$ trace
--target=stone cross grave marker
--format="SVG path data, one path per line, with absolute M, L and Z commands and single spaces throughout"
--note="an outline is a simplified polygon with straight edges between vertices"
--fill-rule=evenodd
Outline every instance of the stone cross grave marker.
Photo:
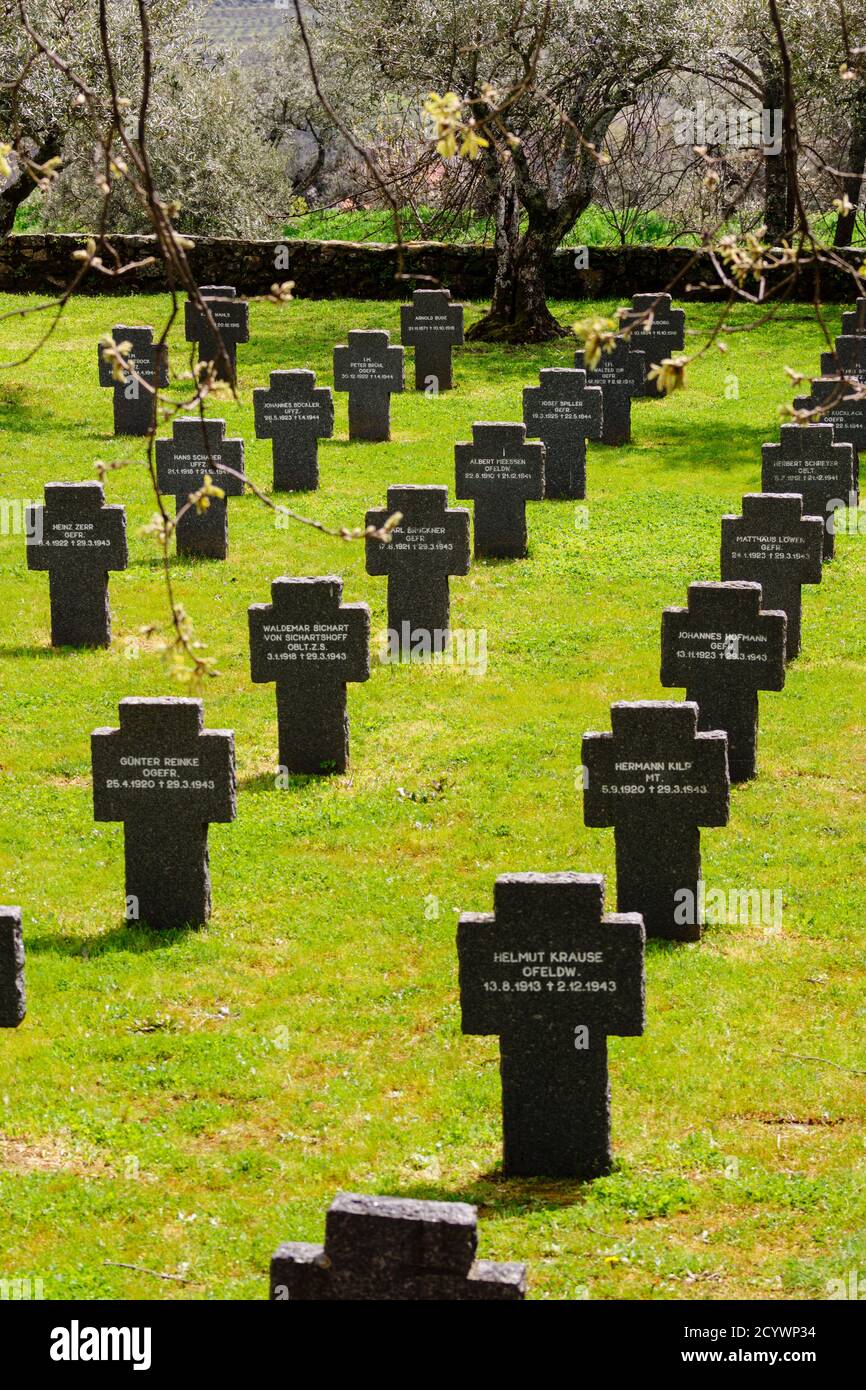
M 645 396 L 650 399 L 663 399 L 666 393 L 661 389 L 657 378 L 649 379 L 650 368 L 661 364 L 664 359 L 684 350 L 685 311 L 673 308 L 670 294 L 633 294 L 630 308 L 619 309 L 620 326 L 625 329 L 635 324 L 631 337 L 632 346 L 645 353 Z M 653 316 L 639 322 L 648 313 Z
M 721 575 L 723 580 L 749 580 L 761 584 L 764 610 L 783 610 L 787 617 L 786 640 L 787 660 L 795 659 L 801 648 L 802 584 L 818 584 L 822 579 L 824 524 L 822 517 L 803 515 L 801 494 L 747 494 L 742 497 L 742 516 L 722 516 Z
M 22 927 L 22 916 L 20 907 L 2 906 L 0 910 L 0 1028 L 14 1028 L 20 1025 L 26 1014 L 25 979 L 25 958 Z
M 415 390 L 437 393 L 452 389 L 452 346 L 464 344 L 463 305 L 451 302 L 450 292 L 446 289 L 418 289 L 413 292 L 413 304 L 400 306 L 402 345 L 415 348 Z
M 767 443 L 762 446 L 762 489 L 764 493 L 799 493 L 803 498 L 803 510 L 806 515 L 822 517 L 825 527 L 823 556 L 825 561 L 831 559 L 835 553 L 835 528 L 832 516 L 834 510 L 853 502 L 854 492 L 854 450 L 852 444 L 834 441 L 834 426 L 827 424 L 813 424 L 807 425 L 783 424 L 780 431 L 780 444 Z
M 854 310 L 843 311 L 841 329 L 841 334 L 845 336 L 861 336 L 866 334 L 866 298 L 860 296 L 855 302 Z
M 236 816 L 236 788 L 233 732 L 226 730 L 204 730 L 202 700 L 164 697 L 160 698 L 125 698 L 119 702 L 120 728 L 99 728 L 91 734 L 94 810 L 96 821 L 124 821 L 127 917 L 155 929 L 202 925 L 208 920 L 211 907 L 208 843 L 209 822 L 231 822 Z
M 444 652 L 449 642 L 450 616 L 449 575 L 466 575 L 470 569 L 469 512 L 463 508 L 449 508 L 447 487 L 436 485 L 401 485 L 388 487 L 388 507 L 367 511 L 365 525 L 381 529 L 388 517 L 400 512 L 403 518 L 386 543 L 369 536 L 366 541 L 366 573 L 375 576 L 388 575 L 388 624 L 402 654 Z
M 698 726 L 701 731 L 722 730 L 728 735 L 728 761 L 732 784 L 747 781 L 756 775 L 759 708 L 758 690 L 780 691 L 784 687 L 786 671 L 785 644 L 786 620 L 784 612 L 762 611 L 761 585 L 749 581 L 721 583 L 703 582 L 689 584 L 687 608 L 671 607 L 663 611 L 661 684 L 666 687 L 685 687 L 687 700 L 698 705 Z
M 303 369 L 271 371 L 269 388 L 254 388 L 253 395 L 256 438 L 272 440 L 273 462 L 273 487 L 275 491 L 302 491 L 315 490 L 319 487 L 318 439 L 332 437 L 334 429 L 334 407 L 332 390 L 327 387 L 317 387 L 315 372 Z
M 644 1028 L 644 926 L 639 914 L 604 916 L 604 877 L 563 872 L 507 874 L 496 878 L 493 914 L 461 914 L 457 931 L 463 1033 L 499 1036 L 503 1135 L 503 1171 L 508 1176 L 569 1177 L 588 1181 L 611 1171 L 610 1116 L 607 1035 L 640 1035 Z
M 326 1218 L 324 1245 L 292 1242 L 281 1245 L 272 1258 L 270 1272 L 270 1301 L 512 1301 L 525 1299 L 526 1269 L 522 1264 L 477 1260 L 477 1209 L 469 1204 L 339 1193 L 329 1208 Z
M 237 375 L 237 345 L 249 341 L 249 306 L 246 300 L 238 300 L 236 287 L 225 285 L 199 286 L 200 297 L 205 301 L 218 333 L 213 331 L 205 316 L 191 298 L 187 300 L 185 306 L 185 341 L 197 344 L 198 361 L 213 362 L 215 379 L 234 383 Z
M 456 483 L 455 496 L 459 499 L 474 499 L 474 555 L 508 558 L 524 557 L 527 552 L 526 500 L 542 500 L 545 493 L 545 445 L 541 442 L 527 442 L 525 425 L 518 423 L 477 422 L 472 425 L 473 441 L 455 444 Z
M 648 936 L 679 940 L 699 940 L 698 883 L 701 878 L 700 826 L 724 826 L 728 822 L 730 790 L 726 735 L 721 731 L 698 732 L 698 708 L 693 702 L 615 702 L 611 707 L 612 733 L 587 733 L 583 740 L 583 765 L 585 769 L 584 817 L 587 827 L 615 827 L 618 911 L 641 913 Z M 678 911 L 690 902 L 693 912 Z
M 293 773 L 345 772 L 349 761 L 349 728 L 346 682 L 366 681 L 370 674 L 370 610 L 365 603 L 342 604 L 342 579 L 330 576 L 318 578 L 277 578 L 271 584 L 272 604 L 252 604 L 248 611 L 250 642 L 251 676 L 254 683 L 276 682 L 280 766 Z
M 822 352 L 820 359 L 821 377 L 833 377 L 842 374 L 847 378 L 861 383 L 866 381 L 866 339 L 861 335 L 841 335 L 836 338 L 834 351 Z
M 228 498 L 242 495 L 244 491 L 244 444 L 242 438 L 225 438 L 226 423 L 219 419 L 203 420 L 199 417 L 179 417 L 174 420 L 172 439 L 164 438 L 156 440 L 156 466 L 159 491 L 175 495 L 176 513 L 183 513 L 175 525 L 177 554 L 226 560 L 228 553 Z M 208 506 L 202 513 L 188 503 L 190 495 L 203 487 L 205 474 L 209 475 L 213 484 L 225 492 L 225 498 L 210 497 Z
M 156 389 L 166 387 L 169 383 L 167 346 L 153 342 L 153 328 L 148 326 L 133 326 L 115 325 L 111 335 L 118 345 L 128 341 L 132 349 L 123 356 L 133 372 L 123 372 L 119 379 L 114 377 L 114 364 L 104 359 L 101 346 L 98 357 L 99 383 L 102 388 L 113 388 L 114 434 L 120 436 L 146 436 L 154 429 L 156 418 Z
M 543 440 L 545 448 L 545 496 L 549 498 L 583 499 L 586 495 L 586 441 L 602 439 L 603 393 L 599 386 L 588 386 L 585 370 L 564 368 L 541 368 L 539 386 L 523 388 L 523 416 L 528 436 Z
M 349 440 L 381 442 L 390 440 L 390 394 L 404 390 L 404 348 L 390 345 L 389 332 L 382 330 L 349 330 L 347 344 L 334 346 L 334 390 L 348 392 Z
M 631 398 L 644 396 L 644 387 L 646 354 L 632 347 L 626 338 L 618 336 L 613 352 L 603 352 L 597 367 L 586 371 L 587 383 L 602 390 L 603 410 L 601 442 L 612 445 L 626 444 L 631 441 Z M 575 357 L 575 368 L 584 368 L 584 354 L 579 350 Z
M 806 411 L 823 410 L 819 421 L 814 422 L 833 426 L 834 441 L 851 444 L 854 451 L 854 506 L 859 492 L 859 458 L 861 451 L 866 450 L 866 397 L 859 399 L 852 398 L 854 388 L 837 377 L 819 377 L 811 382 L 812 389 L 809 395 L 794 398 L 793 405 L 796 410 Z
M 105 503 L 102 482 L 91 481 L 80 483 L 47 483 L 44 490 L 44 504 L 29 505 L 26 516 L 26 550 L 28 570 L 48 571 L 51 618 L 51 641 L 53 646 L 99 647 L 111 645 L 111 621 L 108 590 L 108 571 L 126 569 L 128 562 L 125 511 L 122 505 Z

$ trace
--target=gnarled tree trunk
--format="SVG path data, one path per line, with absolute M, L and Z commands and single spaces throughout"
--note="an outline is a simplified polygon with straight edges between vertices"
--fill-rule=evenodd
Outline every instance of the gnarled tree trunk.
M 853 118 L 851 134 L 845 158 L 845 177 L 841 180 L 842 190 L 852 207 L 849 212 L 840 212 L 837 217 L 834 236 L 834 247 L 850 247 L 861 197 L 866 159 L 866 90 L 860 94 L 859 104 Z
M 466 335 L 474 340 L 520 343 L 541 342 L 568 335 L 570 331 L 561 325 L 548 308 L 546 300 L 546 279 L 550 258 L 561 238 L 556 234 L 546 234 L 531 226 L 509 246 L 506 253 L 497 260 L 497 274 L 490 310 Z

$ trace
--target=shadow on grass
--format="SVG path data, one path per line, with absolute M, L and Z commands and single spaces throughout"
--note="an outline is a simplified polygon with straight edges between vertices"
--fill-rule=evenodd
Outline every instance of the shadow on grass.
M 238 788 L 250 792 L 274 792 L 276 777 L 281 776 L 280 786 L 275 788 L 279 792 L 299 791 L 315 787 L 326 788 L 334 784 L 332 779 L 345 776 L 332 769 L 310 774 L 279 774 L 275 765 L 273 772 L 252 774 L 244 778 L 238 778 Z M 285 785 L 281 784 L 284 777 Z
M 160 950 L 168 950 L 184 941 L 189 935 L 202 929 L 190 926 L 173 929 L 152 929 L 141 923 L 130 924 L 125 920 L 116 926 L 96 936 L 79 937 L 66 933 L 48 933 L 30 936 L 25 944 L 29 955 L 49 954 L 91 959 L 112 953 L 146 954 Z
M 60 660 L 83 652 L 104 651 L 103 647 L 93 647 L 81 648 L 68 646 L 60 647 L 54 647 L 47 645 L 32 644 L 28 645 L 6 646 L 0 645 L 0 657 L 56 658 Z
M 463 1201 L 500 1214 L 518 1214 L 528 1209 L 539 1210 L 560 1208 L 582 1204 L 586 1199 L 593 1180 L 536 1178 L 508 1178 L 500 1170 L 491 1170 L 467 1184 L 446 1185 L 433 1183 L 404 1183 L 388 1195 L 424 1200 Z

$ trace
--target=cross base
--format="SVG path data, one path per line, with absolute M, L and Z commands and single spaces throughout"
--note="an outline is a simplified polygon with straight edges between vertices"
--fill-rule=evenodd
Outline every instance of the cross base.
M 562 499 L 583 500 L 586 496 L 586 454 L 584 442 L 576 439 L 571 446 L 551 442 L 547 443 L 545 462 L 545 496 L 550 499 Z
M 313 491 L 319 488 L 318 446 L 316 438 L 300 440 L 291 443 L 275 438 L 273 442 L 273 487 L 275 491 Z
M 111 622 L 107 572 L 63 572 L 52 569 L 49 573 L 49 588 L 51 619 L 51 646 L 94 647 L 108 647 L 111 642 Z
M 390 440 L 390 392 L 383 390 L 376 390 L 365 384 L 362 394 L 350 388 L 348 406 L 350 440 L 373 442 L 386 442 Z
M 127 899 L 133 898 L 139 923 L 155 929 L 173 929 L 206 924 L 211 912 L 211 895 L 208 846 L 208 825 L 188 821 L 181 832 L 176 820 L 161 822 L 154 817 L 145 822 L 128 819 L 125 823 L 125 862 Z
M 430 653 L 446 651 L 449 642 L 450 614 L 450 595 L 448 577 L 428 575 L 418 579 L 391 574 L 388 578 L 388 617 L 389 631 L 395 635 L 400 645 L 401 657 L 408 655 L 416 641 L 426 637 Z
M 114 435 L 122 437 L 141 437 L 149 435 L 155 429 L 156 419 L 156 395 L 146 389 L 137 381 L 138 395 L 129 399 L 123 394 L 128 387 L 118 383 L 114 393 Z
M 700 830 L 694 827 L 680 827 L 663 818 L 645 817 L 628 826 L 615 826 L 618 913 L 637 912 L 643 915 L 647 938 L 692 941 L 700 940 L 701 924 L 697 921 L 698 901 L 698 885 L 701 875 Z M 678 922 L 675 915 L 685 889 L 691 894 L 692 921 Z
M 223 337 L 221 345 L 207 326 L 197 345 L 198 361 L 213 362 L 213 375 L 216 380 L 234 385 L 236 381 L 237 371 L 237 344 L 233 341 L 228 341 Z M 228 359 L 228 372 L 225 359 Z
M 531 1034 L 502 1034 L 500 1045 L 500 1071 L 502 1083 L 503 1171 L 506 1176 L 531 1176 L 590 1180 L 608 1173 L 612 1165 L 610 1138 L 610 1099 L 606 1039 L 601 1032 L 594 1048 L 578 1050 L 569 1031 L 561 1027 L 534 1029 Z
M 431 384 L 429 378 L 435 378 L 436 393 L 452 389 L 452 361 L 451 344 L 420 343 L 415 345 L 415 388 L 419 391 L 427 391 Z
M 757 771 L 757 750 L 759 715 L 759 702 L 757 691 L 725 692 L 692 683 L 687 686 L 685 699 L 698 703 L 698 728 L 703 732 L 722 728 L 728 735 L 728 760 L 731 783 L 741 783 L 753 779 Z
M 631 444 L 631 406 L 632 398 L 629 392 L 616 386 L 603 386 L 604 395 L 601 438 L 602 443 L 611 445 Z
M 525 503 L 522 498 L 492 497 L 476 497 L 474 512 L 474 553 L 476 557 L 485 556 L 496 558 L 524 558 L 527 553 L 527 531 L 525 511 Z
M 347 711 L 347 696 L 345 684 L 311 687 L 305 684 L 280 681 L 276 685 L 278 720 L 279 764 L 291 773 L 305 774 L 345 773 L 349 762 L 349 721 Z
M 209 507 L 200 513 L 191 505 L 176 524 L 176 535 L 177 555 L 182 556 L 225 560 L 228 555 L 228 512 L 227 499 L 211 497 Z M 188 504 L 188 493 L 176 497 L 176 513 Z

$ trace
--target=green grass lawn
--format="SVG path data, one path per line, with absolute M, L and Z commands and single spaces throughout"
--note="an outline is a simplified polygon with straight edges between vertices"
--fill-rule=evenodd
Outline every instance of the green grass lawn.
M 589 526 L 566 501 L 528 504 L 531 554 L 524 562 L 479 563 L 451 585 L 453 626 L 487 630 L 488 670 L 483 677 L 451 665 L 376 666 L 368 684 L 350 687 L 351 775 L 276 788 L 275 692 L 249 682 L 246 610 L 279 574 L 343 574 L 345 599 L 372 605 L 374 633 L 385 626 L 385 581 L 365 576 L 363 546 L 280 528 L 252 497 L 230 502 L 230 560 L 177 565 L 177 590 L 222 673 L 204 688 L 206 725 L 235 729 L 239 780 L 238 821 L 211 828 L 214 918 L 198 933 L 157 935 L 123 924 L 123 827 L 92 821 L 89 732 L 114 723 L 122 696 L 183 694 L 141 628 L 167 616 L 154 542 L 139 532 L 155 510 L 142 467 L 110 474 L 106 495 L 127 505 L 131 565 L 110 579 L 115 643 L 107 653 L 50 650 L 47 576 L 27 573 L 22 536 L 1 536 L 2 780 L 0 899 L 24 908 L 30 1013 L 20 1030 L 0 1035 L 0 1277 L 42 1278 L 46 1298 L 263 1298 L 270 1255 L 282 1239 L 320 1240 L 326 1207 L 337 1189 L 477 1202 L 484 1257 L 527 1261 L 532 1298 L 825 1298 L 827 1281 L 866 1270 L 864 815 L 866 776 L 866 536 L 842 536 L 821 588 L 805 591 L 804 649 L 782 694 L 762 696 L 761 777 L 733 791 L 730 827 L 703 833 L 707 885 L 784 890 L 784 927 L 714 926 L 699 944 L 647 946 L 648 1023 L 644 1037 L 610 1040 L 616 1172 L 590 1184 L 502 1179 L 496 1039 L 460 1035 L 454 939 L 458 912 L 490 910 L 495 875 L 510 871 L 605 871 L 613 909 L 613 832 L 583 828 L 579 768 L 583 731 L 608 728 L 611 700 L 669 697 L 658 681 L 661 608 L 684 602 L 689 581 L 719 578 L 720 517 L 760 484 L 760 443 L 778 438 L 778 407 L 793 395 L 783 366 L 816 373 L 821 336 L 807 309 L 793 310 L 695 364 L 685 392 L 636 405 L 631 448 L 589 447 Z M 453 448 L 476 420 L 520 418 L 521 390 L 545 364 L 571 365 L 572 346 L 519 349 L 469 345 L 456 355 L 455 392 L 437 400 L 409 393 L 393 400 L 390 445 L 347 444 L 346 396 L 338 395 L 335 439 L 320 446 L 321 491 L 287 500 L 328 523 L 358 524 L 393 482 L 454 483 Z M 111 393 L 97 386 L 96 338 L 116 322 L 160 323 L 166 299 L 79 301 L 35 360 L 0 374 L 1 496 L 39 498 L 45 481 L 91 479 L 95 462 L 137 455 L 111 436 Z M 311 366 L 329 384 L 332 346 L 353 326 L 398 329 L 398 304 L 304 301 L 251 307 L 252 341 L 239 350 L 241 400 L 218 409 L 247 443 L 247 471 L 269 488 L 270 444 L 253 439 L 252 393 L 274 367 Z M 34 340 L 35 319 L 0 324 L 0 361 Z M 690 330 L 706 329 L 715 310 L 689 306 Z M 558 305 L 566 322 L 586 315 L 589 305 Z M 0 297 L 0 311 L 34 301 Z

